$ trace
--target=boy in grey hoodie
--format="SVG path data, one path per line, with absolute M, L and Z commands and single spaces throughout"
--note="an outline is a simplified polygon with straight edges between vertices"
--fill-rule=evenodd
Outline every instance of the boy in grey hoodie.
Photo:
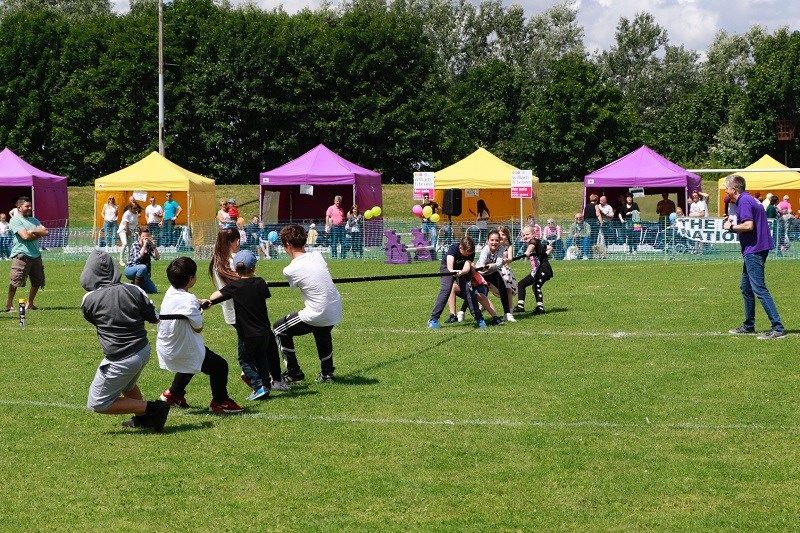
M 96 327 L 99 341 L 104 355 L 89 390 L 87 406 L 90 410 L 105 414 L 134 414 L 133 418 L 122 425 L 128 428 L 149 428 L 156 432 L 163 430 L 169 411 L 169 405 L 163 401 L 144 401 L 137 383 L 140 373 L 150 357 L 150 347 L 144 322 L 157 323 L 158 319 L 153 303 L 142 289 L 134 285 L 119 283 L 120 275 L 111 256 L 104 251 L 96 250 L 90 254 L 80 278 L 81 284 L 89 292 L 83 297 L 82 308 L 84 318 Z

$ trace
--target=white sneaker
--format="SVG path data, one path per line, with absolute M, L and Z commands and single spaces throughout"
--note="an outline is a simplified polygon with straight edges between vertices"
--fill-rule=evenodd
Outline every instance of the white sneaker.
M 289 385 L 286 382 L 282 381 L 274 381 L 274 379 L 271 383 L 271 388 L 272 390 L 281 391 L 289 391 L 290 389 Z
M 590 259 L 588 257 L 584 255 L 582 258 L 582 260 L 586 260 Z
M 458 322 L 462 322 L 464 319 L 465 314 L 464 313 L 463 311 L 458 311 L 457 316 L 457 320 Z
M 512 313 L 508 312 L 510 313 L 506 313 L 505 317 L 506 321 L 511 322 L 516 322 L 515 318 L 514 318 Z

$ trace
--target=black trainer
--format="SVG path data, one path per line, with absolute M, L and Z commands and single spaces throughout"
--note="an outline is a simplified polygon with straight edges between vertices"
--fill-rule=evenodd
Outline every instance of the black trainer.
M 544 314 L 545 312 L 544 307 L 542 306 L 538 306 L 533 310 L 532 314 L 537 315 Z
M 152 402 L 148 402 L 145 416 L 149 418 L 149 427 L 155 432 L 161 433 L 163 430 L 169 413 L 170 407 L 167 402 L 161 400 L 157 400 Z
M 487 323 L 487 325 L 494 326 L 495 326 L 499 325 L 503 323 L 503 321 L 499 316 L 495 316 L 490 319 Z
M 321 372 L 316 376 L 316 381 L 320 383 L 332 383 L 334 380 L 334 374 L 332 373 L 328 374 L 324 374 Z
M 303 372 L 295 373 L 291 373 L 285 370 L 281 376 L 283 381 L 289 383 L 294 383 L 304 381 L 305 377 Z
M 515 313 L 524 313 L 525 311 L 525 309 L 524 304 L 522 304 L 518 303 L 513 309 L 512 312 Z
M 135 429 L 146 428 L 150 427 L 149 418 L 145 415 L 134 415 L 131 419 L 127 420 L 122 423 L 122 427 L 126 429 Z
M 449 324 L 458 322 L 457 316 L 455 314 L 451 314 L 445 321 L 445 323 Z

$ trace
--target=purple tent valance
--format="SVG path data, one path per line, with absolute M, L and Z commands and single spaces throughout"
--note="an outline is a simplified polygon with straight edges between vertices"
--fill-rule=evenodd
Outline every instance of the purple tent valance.
M 275 169 L 260 174 L 260 181 L 262 185 L 297 185 L 301 184 L 316 185 L 354 185 L 357 177 L 371 178 L 380 180 L 380 174 L 355 164 L 343 158 L 320 143 L 314 148 L 297 158 Z
M 66 221 L 68 214 L 67 178 L 43 171 L 29 164 L 6 147 L 0 154 L 0 202 L 2 202 L 2 210 L 8 211 L 18 196 L 31 196 L 33 202 L 34 214 L 40 221 L 62 224 Z
M 701 189 L 701 178 L 696 174 L 689 172 L 646 146 L 642 146 L 638 149 L 607 165 L 585 176 L 584 181 L 585 188 L 606 188 L 639 187 L 655 189 L 684 189 L 690 192 Z

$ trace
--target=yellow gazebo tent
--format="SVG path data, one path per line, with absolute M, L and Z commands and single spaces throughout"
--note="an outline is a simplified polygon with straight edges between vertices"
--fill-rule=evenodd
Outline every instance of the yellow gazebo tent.
M 157 203 L 163 205 L 166 192 L 170 191 L 182 210 L 176 221 L 177 225 L 189 225 L 192 231 L 193 241 L 197 243 L 203 242 L 204 234 L 208 227 L 215 227 L 216 205 L 216 186 L 213 180 L 191 172 L 168 160 L 155 151 L 141 160 L 123 169 L 95 180 L 95 228 L 102 227 L 102 208 L 110 196 L 114 196 L 118 206 L 123 206 L 134 192 L 145 192 L 148 196 L 155 196 Z M 144 211 L 140 216 L 140 224 L 145 224 Z M 140 202 L 143 206 L 148 202 Z
M 788 194 L 793 205 L 800 206 L 800 172 L 792 171 L 769 155 L 764 156 L 738 173 L 745 178 L 747 191 L 752 194 L 760 191 L 763 200 L 768 192 L 781 198 Z M 718 183 L 719 195 L 719 215 L 724 214 L 725 178 L 721 178 Z M 787 169 L 784 171 L 764 171 L 764 169 Z
M 462 214 L 452 220 L 466 222 L 475 220 L 477 199 L 483 199 L 488 207 L 492 220 L 500 221 L 520 217 L 520 200 L 510 196 L 511 172 L 518 169 L 507 163 L 484 148 L 480 148 L 458 162 L 435 173 L 434 178 L 436 200 L 441 206 L 447 189 L 462 189 Z M 539 179 L 533 176 L 533 199 L 522 199 L 522 216 L 537 215 L 538 209 Z

